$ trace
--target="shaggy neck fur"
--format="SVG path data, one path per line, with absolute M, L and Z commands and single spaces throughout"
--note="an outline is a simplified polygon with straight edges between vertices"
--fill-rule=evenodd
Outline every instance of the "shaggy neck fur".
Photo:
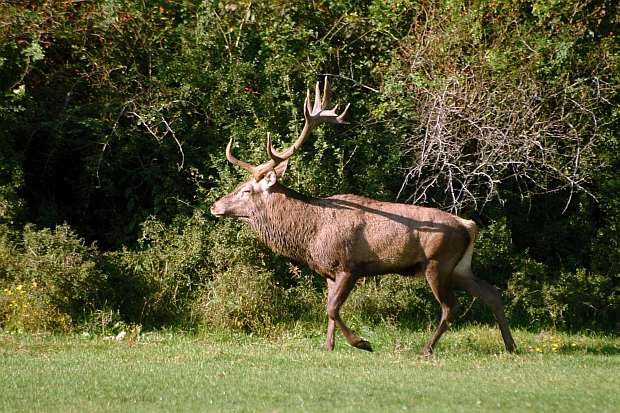
M 321 207 L 318 203 L 319 199 L 306 196 L 276 183 L 270 190 L 270 194 L 259 201 L 251 216 L 250 223 L 254 229 L 259 233 L 260 239 L 276 252 L 296 260 L 307 262 L 310 258 L 308 247 L 314 239 L 320 226 L 319 220 L 322 215 L 320 211 Z

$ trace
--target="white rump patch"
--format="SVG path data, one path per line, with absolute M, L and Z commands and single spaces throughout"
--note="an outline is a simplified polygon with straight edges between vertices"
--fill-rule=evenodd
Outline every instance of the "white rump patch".
M 471 262 L 472 258 L 475 239 L 472 239 L 463 257 L 459 262 L 455 268 L 453 272 L 460 276 L 469 276 L 473 275 L 471 268 Z

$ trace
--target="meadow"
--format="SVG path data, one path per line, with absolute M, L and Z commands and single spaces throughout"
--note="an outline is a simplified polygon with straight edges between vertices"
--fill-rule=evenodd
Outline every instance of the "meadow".
M 229 412 L 466 411 L 617 412 L 620 395 L 620 44 L 620 2 L 605 0 L 521 1 L 469 0 L 333 0 L 241 1 L 13 0 L 0 3 L 0 412 Z M 464 309 L 431 358 L 418 355 L 430 334 L 426 327 L 437 323 L 439 308 L 426 282 L 405 277 L 363 278 L 347 302 L 345 322 L 373 345 L 373 354 L 348 347 L 339 332 L 334 353 L 324 353 L 326 282 L 309 268 L 270 251 L 250 227 L 232 220 L 216 220 L 209 207 L 248 177 L 225 159 L 225 148 L 233 138 L 235 155 L 254 166 L 266 162 L 265 139 L 271 133 L 277 150 L 288 147 L 302 131 L 305 92 L 328 77 L 334 104 L 350 105 L 345 124 L 319 127 L 295 157 L 281 183 L 305 195 L 322 198 L 347 192 L 383 201 L 435 207 L 475 220 L 480 230 L 472 260 L 476 275 L 498 288 L 519 349 L 507 355 L 490 309 L 480 301 L 458 294 Z M 179 326 L 200 326 L 201 331 L 183 332 Z M 124 340 L 113 338 L 127 328 Z
M 428 336 L 427 332 L 384 326 L 362 328 L 360 333 L 374 344 L 375 352 L 369 353 L 348 347 L 340 336 L 333 353 L 320 350 L 324 337 L 321 331 L 299 327 L 266 339 L 243 334 L 160 332 L 129 336 L 122 340 L 84 334 L 60 335 L 0 334 L 0 412 L 105 412 L 109 411 L 156 412 L 271 412 L 426 411 L 441 412 L 494 411 L 580 411 L 615 412 L 620 395 L 620 338 L 588 334 L 569 334 L 547 331 L 532 332 L 517 330 L 514 335 L 519 347 L 516 354 L 505 354 L 497 329 L 489 326 L 471 325 L 449 331 L 438 346 L 435 357 L 418 355 Z

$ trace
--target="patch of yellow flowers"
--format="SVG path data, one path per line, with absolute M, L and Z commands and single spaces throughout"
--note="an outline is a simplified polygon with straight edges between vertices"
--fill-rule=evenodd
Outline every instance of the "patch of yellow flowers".
M 9 309 L 13 308 L 17 308 L 21 306 L 25 308 L 31 307 L 27 295 L 27 290 L 25 289 L 23 284 L 19 284 L 12 289 L 4 288 L 3 292 L 8 298 L 9 303 L 8 305 Z M 31 285 L 34 290 L 37 286 L 37 282 L 32 282 Z
M 68 320 L 68 316 L 60 313 L 52 306 L 40 289 L 36 281 L 28 283 L 22 283 L 4 288 L 0 293 L 0 324 L 2 328 L 8 331 L 25 332 L 34 332 L 45 330 L 51 326 L 65 325 Z
M 566 343 L 564 343 L 561 337 L 553 336 L 543 337 L 541 345 L 535 347 L 535 351 L 540 354 L 548 352 L 558 352 L 566 348 Z M 578 345 L 575 343 L 571 343 L 570 347 L 575 347 Z

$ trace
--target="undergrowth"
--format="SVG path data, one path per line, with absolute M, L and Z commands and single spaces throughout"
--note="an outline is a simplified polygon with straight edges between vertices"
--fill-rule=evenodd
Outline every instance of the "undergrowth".
M 122 326 L 166 327 L 224 329 L 268 336 L 300 324 L 323 325 L 326 321 L 325 308 L 326 302 L 325 281 L 306 267 L 298 266 L 274 254 L 258 242 L 249 229 L 228 221 L 215 224 L 197 212 L 190 218 L 169 227 L 152 218 L 145 223 L 139 249 L 107 253 L 99 252 L 95 246 L 88 246 L 65 224 L 52 231 L 28 226 L 21 232 L 12 232 L 3 227 L 0 238 L 0 326 L 4 331 L 35 332 L 105 331 L 114 332 Z M 582 329 L 613 333 L 619 332 L 620 299 L 614 276 L 592 273 L 583 269 L 555 271 L 524 253 L 515 253 L 505 221 L 498 221 L 482 229 L 474 260 L 474 270 L 478 276 L 500 287 L 510 324 L 524 328 L 574 331 Z M 440 308 L 424 280 L 389 275 L 360 280 L 342 310 L 343 316 L 352 326 L 387 322 L 430 329 L 437 323 Z M 495 320 L 487 305 L 459 292 L 463 310 L 457 323 L 478 322 L 493 324 Z

